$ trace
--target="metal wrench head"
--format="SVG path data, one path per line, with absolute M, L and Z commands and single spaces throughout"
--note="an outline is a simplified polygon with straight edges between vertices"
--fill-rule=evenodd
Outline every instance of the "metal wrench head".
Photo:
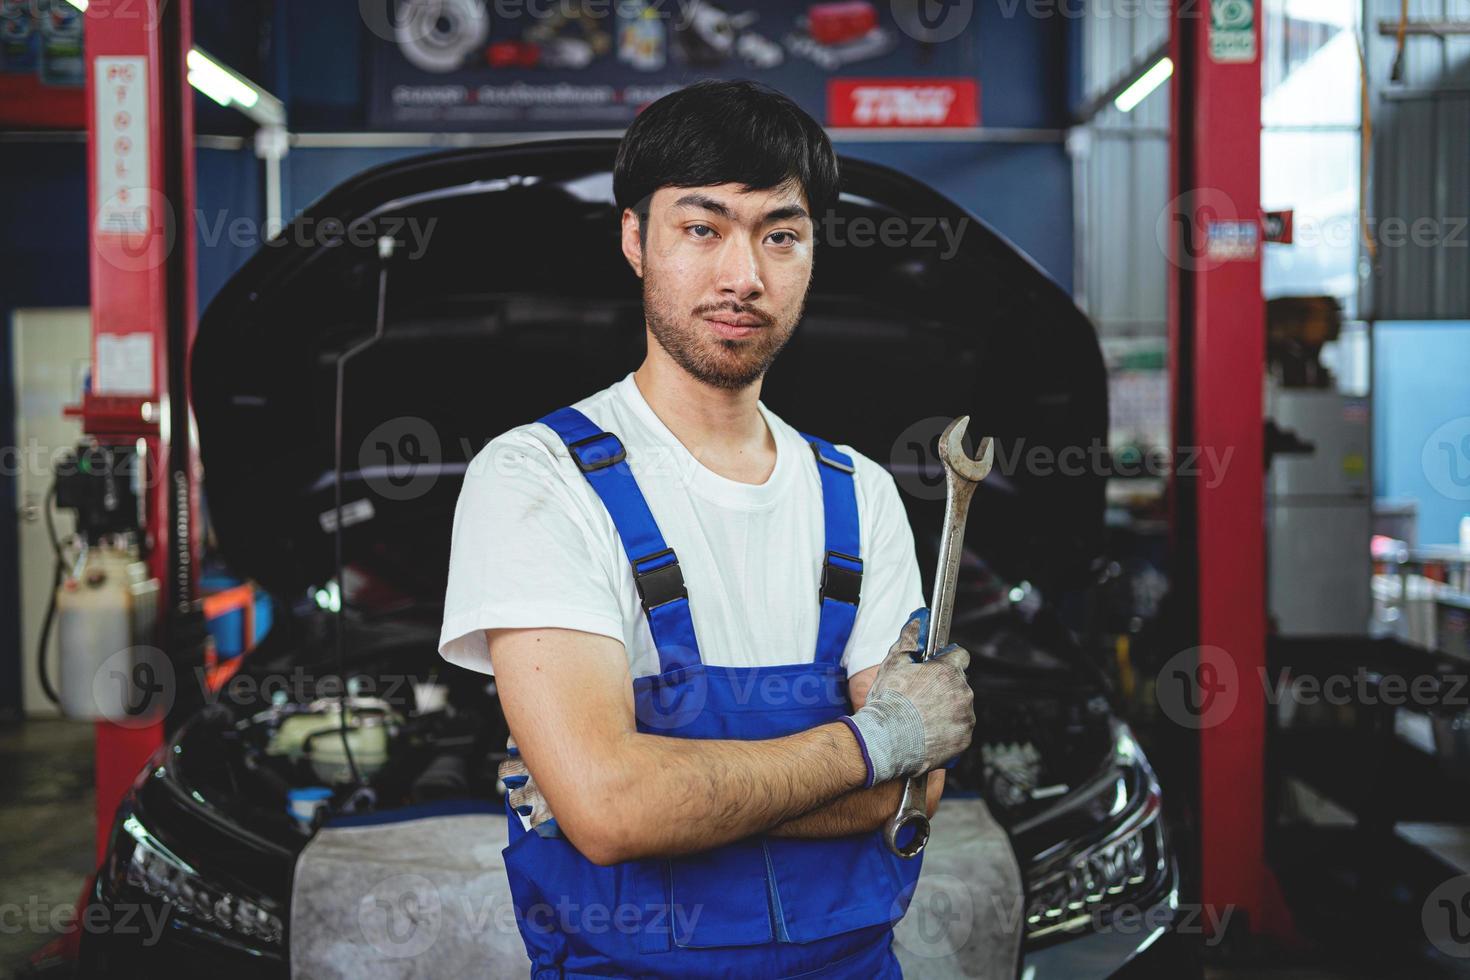
M 953 420 L 946 428 L 940 437 L 938 449 L 940 457 L 947 470 L 966 482 L 977 483 L 984 479 L 992 468 L 994 455 L 993 440 L 988 436 L 981 439 L 977 457 L 972 458 L 965 452 L 963 441 L 968 426 L 969 416 L 962 416 Z

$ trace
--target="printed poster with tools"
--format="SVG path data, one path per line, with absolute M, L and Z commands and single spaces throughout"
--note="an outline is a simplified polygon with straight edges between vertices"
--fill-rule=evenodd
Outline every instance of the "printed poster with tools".
M 745 78 L 765 82 L 789 96 L 830 127 L 975 127 L 980 124 L 979 47 L 972 0 L 835 0 L 805 4 L 768 0 L 489 0 L 361 0 L 374 46 L 370 123 L 384 129 L 443 131 L 613 130 L 627 126 L 643 105 L 700 78 Z
M 0 0 L 0 126 L 80 128 L 85 126 L 83 33 L 84 15 L 79 8 L 66 0 Z

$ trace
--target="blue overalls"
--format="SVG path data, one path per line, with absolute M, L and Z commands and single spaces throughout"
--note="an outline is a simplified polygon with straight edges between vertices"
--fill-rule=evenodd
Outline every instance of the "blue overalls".
M 694 855 L 597 866 L 546 825 L 528 833 L 511 810 L 505 862 L 517 920 L 537 980 L 584 977 L 751 978 L 902 977 L 891 947 L 892 925 L 906 910 L 922 861 L 899 859 L 887 850 L 880 831 L 830 839 L 790 839 L 759 835 Z M 679 738 L 765 739 L 785 736 L 837 719 L 850 710 L 841 659 L 856 616 L 862 568 L 853 461 L 824 440 L 805 435 L 816 458 L 823 494 L 825 541 L 817 648 L 813 662 L 769 667 L 713 667 L 701 662 L 681 572 L 634 479 L 619 439 L 570 407 L 540 419 L 557 433 L 611 515 L 631 565 L 660 661 L 660 673 L 633 681 L 638 730 Z

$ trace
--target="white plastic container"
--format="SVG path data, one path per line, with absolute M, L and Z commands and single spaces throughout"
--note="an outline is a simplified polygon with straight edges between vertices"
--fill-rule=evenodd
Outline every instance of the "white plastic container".
M 159 719 L 172 701 L 174 679 L 168 674 L 165 655 L 154 646 L 159 584 L 148 576 L 148 567 L 129 551 L 104 546 L 90 550 L 78 575 L 65 577 L 57 591 L 57 619 L 61 708 L 66 716 L 81 719 L 103 719 L 126 724 L 149 724 Z
M 341 733 L 334 727 L 331 731 L 319 734 L 310 741 L 307 751 L 307 757 L 316 776 L 329 784 L 346 783 L 352 781 L 352 767 L 349 762 Z M 346 738 L 352 749 L 352 760 L 362 778 L 370 778 L 386 763 L 388 756 L 388 732 L 381 723 L 354 727 L 350 720 Z
M 350 782 L 352 774 L 341 732 L 341 709 L 335 699 L 319 699 L 306 709 L 284 719 L 267 747 L 267 754 L 285 756 L 293 760 L 305 758 L 318 778 L 329 784 Z M 399 718 L 385 705 L 373 699 L 349 697 L 346 738 L 359 774 L 368 779 L 387 762 L 390 743 Z

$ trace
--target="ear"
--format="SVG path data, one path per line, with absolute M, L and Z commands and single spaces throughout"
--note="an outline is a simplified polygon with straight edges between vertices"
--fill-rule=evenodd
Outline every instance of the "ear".
M 643 249 L 638 216 L 632 208 L 624 208 L 621 218 L 621 250 L 632 269 L 639 278 L 643 278 Z

